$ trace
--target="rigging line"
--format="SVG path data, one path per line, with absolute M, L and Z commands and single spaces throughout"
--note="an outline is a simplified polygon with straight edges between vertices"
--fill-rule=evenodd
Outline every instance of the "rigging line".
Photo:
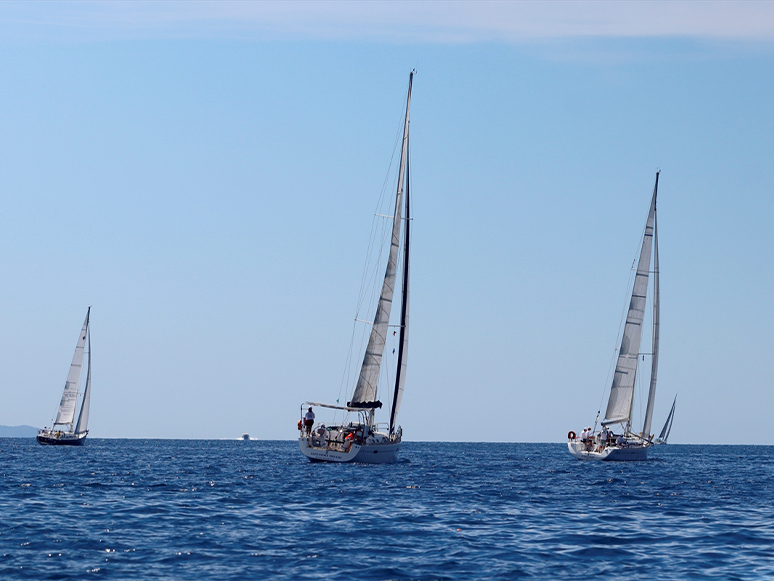
M 402 142 L 402 123 L 399 123 L 395 134 L 394 143 L 389 165 L 382 186 L 376 206 L 375 213 L 379 213 L 384 203 L 385 196 L 392 171 L 396 153 L 398 150 L 398 144 Z M 363 276 L 361 280 L 361 291 L 360 295 L 361 299 L 358 304 L 358 314 L 362 304 L 362 292 L 366 286 L 367 274 L 369 271 L 370 257 L 372 257 L 374 243 L 377 236 L 375 233 L 377 229 L 375 217 L 372 221 L 372 228 L 363 272 Z M 384 226 L 382 221 L 382 229 Z
M 626 325 L 628 310 L 630 303 L 630 298 L 633 292 L 634 284 L 637 272 L 637 263 L 647 227 L 647 219 L 636 248 L 625 291 L 625 295 L 623 303 L 623 308 L 619 322 L 619 329 L 616 337 L 614 354 L 610 364 L 600 400 L 600 405 L 604 400 L 604 396 L 607 389 L 607 385 L 612 385 L 611 370 L 612 372 L 614 360 L 617 368 L 617 356 L 618 346 L 620 345 Z

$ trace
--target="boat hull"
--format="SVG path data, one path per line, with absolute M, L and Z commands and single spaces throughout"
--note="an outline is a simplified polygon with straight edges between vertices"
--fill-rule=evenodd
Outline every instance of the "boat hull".
M 60 432 L 42 432 L 37 435 L 36 439 L 39 444 L 43 445 L 66 446 L 79 446 L 84 444 L 87 434 L 88 433 L 79 434 L 75 434 Z
M 299 447 L 302 453 L 313 462 L 330 462 L 341 463 L 352 462 L 376 464 L 396 462 L 401 442 L 372 444 L 367 443 L 359 444 L 353 444 L 346 452 L 334 447 L 323 446 L 315 439 L 308 437 L 299 437 Z
M 568 450 L 574 457 L 580 460 L 593 461 L 646 461 L 647 457 L 649 445 L 639 445 L 624 447 L 610 446 L 598 451 L 592 451 L 586 450 L 586 445 L 579 441 L 568 441 Z

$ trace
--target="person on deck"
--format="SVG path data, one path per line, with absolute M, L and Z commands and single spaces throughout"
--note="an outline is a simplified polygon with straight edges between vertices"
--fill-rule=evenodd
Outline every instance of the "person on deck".
M 307 434 L 310 435 L 315 421 L 315 415 L 311 407 L 309 407 L 307 412 L 304 418 L 304 422 Z

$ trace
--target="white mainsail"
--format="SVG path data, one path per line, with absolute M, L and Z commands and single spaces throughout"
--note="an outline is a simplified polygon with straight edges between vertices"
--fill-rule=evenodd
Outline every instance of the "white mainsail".
M 80 412 L 75 430 L 76 435 L 88 431 L 88 425 L 90 405 L 91 377 L 91 352 L 90 329 L 87 329 L 88 345 L 88 357 L 86 381 L 84 391 L 83 399 Z
M 602 425 L 606 426 L 617 423 L 630 423 L 637 366 L 639 356 L 650 266 L 655 222 L 658 173 L 644 234 L 630 302 L 607 407 Z
M 75 410 L 84 354 L 84 347 L 86 342 L 89 319 L 90 307 L 89 308 L 77 344 L 61 399 L 54 425 L 72 425 L 74 421 Z
M 659 267 L 658 256 L 658 244 L 657 221 L 654 216 L 653 261 L 654 268 L 653 272 L 654 288 L 653 311 L 652 361 L 650 385 L 642 434 L 643 438 L 650 439 L 650 434 L 655 398 L 658 367 L 659 347 L 660 313 Z
M 376 403 L 379 376 L 389 322 L 395 286 L 402 219 L 401 214 L 403 201 L 404 183 L 404 172 L 407 154 L 407 146 L 409 134 L 409 118 L 413 72 L 410 76 L 401 153 L 390 250 L 383 284 L 368 344 L 365 353 L 358 381 L 351 402 L 347 405 L 367 404 Z

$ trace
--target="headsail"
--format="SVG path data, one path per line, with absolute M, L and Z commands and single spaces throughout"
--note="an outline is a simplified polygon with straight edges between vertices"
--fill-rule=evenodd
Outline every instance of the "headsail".
M 653 261 L 654 298 L 653 301 L 653 325 L 652 348 L 652 361 L 649 391 L 644 423 L 642 433 L 643 438 L 650 439 L 650 433 L 655 397 L 658 367 L 659 349 L 660 313 L 659 265 L 658 246 L 657 220 L 654 215 Z M 657 173 L 656 184 L 657 188 L 658 177 Z
M 405 117 L 394 215 L 390 250 L 382 289 L 358 381 L 349 406 L 374 407 L 368 404 L 376 404 L 379 377 L 395 286 L 402 217 L 402 210 L 404 187 L 404 173 L 406 162 L 409 131 L 409 118 L 413 72 L 410 76 Z
M 605 416 L 602 425 L 630 422 L 631 416 L 635 380 L 639 355 L 651 258 L 653 237 L 655 223 L 658 174 L 656 180 L 639 258 L 629 307 Z
M 88 357 L 86 381 L 81 409 L 75 431 L 76 435 L 88 431 L 88 425 L 90 405 L 91 377 L 91 353 L 92 347 L 90 337 L 90 327 L 87 331 Z
M 54 425 L 68 425 L 72 426 L 74 419 L 75 409 L 84 353 L 84 347 L 86 342 L 89 320 L 90 306 L 77 342 L 76 347 L 58 410 Z

